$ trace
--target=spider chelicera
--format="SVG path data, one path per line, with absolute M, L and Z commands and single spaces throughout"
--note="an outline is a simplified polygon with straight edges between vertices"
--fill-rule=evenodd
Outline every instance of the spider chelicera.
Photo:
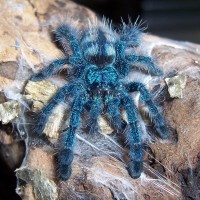
M 143 150 L 137 110 L 130 95 L 133 92 L 140 92 L 141 99 L 147 106 L 156 130 L 161 138 L 167 138 L 169 134 L 167 128 L 165 121 L 157 106 L 153 100 L 151 94 L 141 82 L 126 82 L 125 78 L 133 68 L 132 65 L 141 63 L 140 69 L 154 75 L 162 75 L 161 71 L 155 67 L 151 57 L 138 55 L 134 51 L 140 44 L 142 31 L 137 25 L 130 23 L 127 25 L 123 23 L 121 29 L 115 31 L 105 23 L 104 23 L 87 28 L 81 32 L 67 23 L 58 27 L 55 33 L 56 38 L 63 48 L 66 58 L 54 60 L 50 65 L 37 74 L 32 76 L 31 81 L 39 81 L 57 73 L 64 65 L 70 65 L 74 70 L 71 81 L 60 88 L 50 101 L 38 112 L 38 122 L 35 129 L 36 134 L 42 133 L 46 123 L 53 110 L 58 104 L 62 102 L 70 95 L 74 98 L 71 110 L 69 127 L 66 131 L 63 148 L 58 153 L 57 158 L 58 176 L 63 180 L 67 180 L 71 174 L 71 166 L 74 156 L 73 151 L 75 140 L 75 132 L 80 123 L 80 115 L 84 107 L 89 107 L 89 125 L 91 129 L 95 126 L 97 120 L 103 109 L 106 110 L 110 117 L 113 125 L 115 129 L 120 130 L 122 124 L 121 109 L 125 110 L 129 126 L 127 137 L 129 148 L 129 153 L 130 161 L 128 165 L 128 170 L 131 177 L 136 178 L 140 177 L 143 167 Z M 125 51 L 128 47 L 133 47 L 133 53 L 129 54 Z M 69 46 L 72 53 L 69 56 Z

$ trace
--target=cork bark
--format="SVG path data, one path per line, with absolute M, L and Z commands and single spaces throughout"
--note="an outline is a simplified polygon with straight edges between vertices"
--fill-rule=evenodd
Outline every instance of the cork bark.
M 47 125 L 44 136 L 34 136 L 26 127 L 21 125 L 16 127 L 14 133 L 9 133 L 5 127 L 11 125 L 8 123 L 20 124 L 24 118 L 27 107 L 33 111 L 39 110 L 56 91 L 59 85 L 66 81 L 61 74 L 43 82 L 34 83 L 28 80 L 30 76 L 45 67 L 51 61 L 64 55 L 53 40 L 53 32 L 58 24 L 63 23 L 70 18 L 78 23 L 80 31 L 89 20 L 94 18 L 95 14 L 86 8 L 69 1 L 46 0 L 42 1 L 33 0 L 25 1 L 20 0 L 6 1 L 0 0 L 1 7 L 0 28 L 0 90 L 0 107 L 17 101 L 21 110 L 5 125 L 1 126 L 0 138 L 1 156 L 5 157 L 6 153 L 9 152 L 9 159 L 3 159 L 10 164 L 12 170 L 17 167 L 16 173 L 18 180 L 17 191 L 24 200 L 37 199 L 104 199 L 108 200 L 117 199 L 152 199 L 156 200 L 163 199 L 175 200 L 180 199 L 200 199 L 200 176 L 199 172 L 200 168 L 200 104 L 200 75 L 200 45 L 187 42 L 179 42 L 147 34 L 143 36 L 144 55 L 149 54 L 155 59 L 157 64 L 164 72 L 164 76 L 160 77 L 140 76 L 145 80 L 149 80 L 147 85 L 154 95 L 154 100 L 161 106 L 170 130 L 170 138 L 166 140 L 158 139 L 153 133 L 151 141 L 146 142 L 145 151 L 144 172 L 140 178 L 135 180 L 130 177 L 126 169 L 126 157 L 128 149 L 120 139 L 119 134 L 110 134 L 113 130 L 108 126 L 108 122 L 104 119 L 99 120 L 100 133 L 107 133 L 106 135 L 98 134 L 90 135 L 84 127 L 78 130 L 75 157 L 72 168 L 73 172 L 71 178 L 65 182 L 58 180 L 56 172 L 55 155 L 59 149 L 60 142 L 62 138 L 61 129 L 67 126 L 69 114 L 68 101 L 57 112 L 59 116 L 55 112 L 52 119 Z M 22 152 L 24 148 L 20 148 L 21 141 L 18 145 L 19 137 L 26 142 L 25 156 Z M 52 132 L 51 124 L 54 120 L 59 121 Z M 41 92 L 46 88 L 53 88 L 46 93 Z M 24 158 L 22 165 L 18 166 L 23 154 Z M 150 132 L 154 133 L 154 129 L 150 127 Z M 140 105 L 141 110 L 146 108 Z M 118 141 L 114 144 L 111 140 Z M 66 72 L 69 66 L 65 66 Z

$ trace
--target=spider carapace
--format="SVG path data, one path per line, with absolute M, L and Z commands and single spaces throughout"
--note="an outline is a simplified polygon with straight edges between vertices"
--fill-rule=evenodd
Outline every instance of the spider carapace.
M 140 64 L 136 66 L 141 70 L 144 70 L 153 75 L 162 75 L 162 72 L 156 68 L 150 56 L 137 55 L 135 49 L 140 47 L 142 30 L 135 24 L 130 23 L 127 25 L 123 23 L 122 27 L 118 30 L 113 30 L 113 28 L 104 22 L 90 26 L 81 32 L 76 28 L 69 24 L 65 24 L 58 27 L 55 33 L 56 38 L 62 47 L 66 58 L 54 60 L 50 65 L 31 78 L 32 81 L 39 81 L 57 73 L 65 64 L 70 65 L 74 70 L 71 81 L 60 88 L 50 101 L 37 113 L 38 119 L 36 127 L 34 131 L 38 134 L 42 132 L 49 117 L 55 107 L 69 96 L 73 97 L 73 101 L 70 116 L 69 126 L 66 132 L 63 147 L 58 153 L 56 158 L 58 171 L 58 176 L 63 180 L 67 180 L 71 174 L 71 166 L 73 159 L 73 153 L 75 138 L 75 131 L 80 124 L 80 115 L 83 109 L 87 106 L 90 118 L 88 124 L 92 130 L 96 124 L 99 115 L 105 110 L 109 115 L 112 123 L 115 129 L 121 130 L 122 119 L 121 114 L 122 108 L 126 112 L 128 123 L 127 141 L 129 148 L 129 153 L 130 161 L 128 165 L 128 170 L 131 177 L 136 178 L 140 177 L 143 167 L 143 152 L 141 136 L 141 130 L 139 124 L 137 108 L 134 104 L 130 93 L 135 92 L 140 92 L 140 98 L 147 106 L 156 130 L 161 138 L 167 138 L 169 134 L 167 128 L 165 121 L 157 106 L 153 100 L 151 94 L 141 82 L 127 82 L 125 79 L 129 72 L 133 70 L 134 64 Z M 130 54 L 126 49 L 132 49 Z

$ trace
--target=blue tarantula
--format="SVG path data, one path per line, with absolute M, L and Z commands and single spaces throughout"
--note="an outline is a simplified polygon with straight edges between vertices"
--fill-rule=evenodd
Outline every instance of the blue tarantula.
M 137 48 L 140 44 L 142 30 L 136 25 L 131 23 L 127 25 L 124 23 L 121 29 L 115 31 L 106 24 L 102 24 L 87 28 L 81 33 L 76 28 L 66 24 L 59 26 L 55 32 L 55 36 L 57 40 L 61 45 L 64 51 L 66 58 L 54 60 L 49 66 L 31 78 L 32 81 L 39 81 L 57 73 L 65 65 L 70 65 L 74 70 L 73 76 L 70 82 L 61 87 L 49 102 L 38 112 L 38 123 L 35 130 L 36 133 L 42 133 L 46 123 L 53 110 L 57 105 L 65 100 L 69 95 L 74 97 L 70 117 L 70 124 L 65 134 L 64 147 L 58 153 L 57 158 L 58 176 L 63 180 L 67 180 L 71 174 L 71 166 L 73 159 L 73 149 L 75 141 L 75 132 L 80 123 L 80 115 L 84 107 L 89 107 L 89 124 L 90 128 L 94 127 L 100 114 L 104 108 L 110 116 L 114 129 L 121 130 L 122 122 L 121 109 L 124 109 L 127 115 L 129 129 L 127 134 L 128 138 L 129 152 L 130 161 L 128 167 L 129 173 L 131 177 L 136 178 L 140 177 L 143 167 L 143 150 L 137 110 L 130 95 L 133 92 L 140 92 L 141 99 L 148 107 L 153 122 L 158 133 L 161 138 L 168 138 L 168 132 L 166 123 L 157 106 L 153 100 L 151 94 L 141 82 L 134 82 L 126 83 L 125 78 L 129 73 L 134 64 L 142 63 L 141 69 L 146 71 L 154 75 L 160 75 L 163 73 L 156 68 L 151 58 L 146 56 L 136 55 L 135 53 L 127 54 L 126 49 L 130 47 Z M 69 56 L 69 47 L 71 53 Z

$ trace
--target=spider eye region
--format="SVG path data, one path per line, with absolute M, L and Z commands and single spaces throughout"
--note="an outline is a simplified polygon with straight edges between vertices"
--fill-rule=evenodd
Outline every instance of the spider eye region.
M 108 32 L 106 29 L 96 28 L 98 29 L 92 29 L 85 33 L 81 41 L 81 44 L 84 57 L 87 61 L 89 63 L 95 65 L 99 67 L 103 67 L 113 63 L 115 60 L 116 55 L 115 44 L 115 38 L 113 34 L 113 33 Z
M 86 71 L 85 76 L 85 81 L 87 85 L 90 89 L 99 89 L 97 88 L 104 89 L 114 89 L 116 86 L 118 82 L 119 77 L 117 72 L 115 68 L 111 66 L 106 67 L 102 69 L 96 66 L 92 66 Z
M 100 45 L 97 43 L 95 44 L 90 45 L 92 46 L 87 46 L 84 52 L 84 56 L 86 60 L 90 63 L 100 67 L 103 67 L 107 65 L 112 64 L 115 60 L 116 54 L 115 49 L 113 45 L 106 44 L 102 45 Z

